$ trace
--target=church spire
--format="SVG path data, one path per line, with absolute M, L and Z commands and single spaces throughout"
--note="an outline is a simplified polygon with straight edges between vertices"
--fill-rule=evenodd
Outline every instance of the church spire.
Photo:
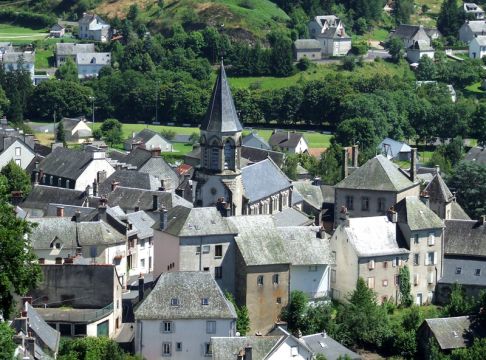
M 213 132 L 226 133 L 242 132 L 242 126 L 238 118 L 234 104 L 233 98 L 231 92 L 224 67 L 223 60 L 221 60 L 221 63 L 218 76 L 214 87 L 209 105 L 204 119 L 201 125 L 201 130 Z

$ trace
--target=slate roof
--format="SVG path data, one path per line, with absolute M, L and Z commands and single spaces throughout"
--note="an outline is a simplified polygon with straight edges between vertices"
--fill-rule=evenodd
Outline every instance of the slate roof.
M 42 185 L 35 185 L 29 194 L 21 204 L 21 207 L 25 209 L 31 209 L 46 210 L 49 203 L 64 204 L 82 206 L 85 200 L 85 192 L 83 191 L 55 187 Z
M 215 83 L 209 105 L 204 119 L 201 125 L 201 130 L 219 133 L 232 133 L 242 131 L 242 126 L 238 118 L 230 88 L 224 67 L 223 62 L 221 62 L 218 76 Z
M 33 218 L 29 220 L 37 225 L 29 236 L 33 248 L 36 250 L 50 249 L 50 244 L 57 238 L 64 248 L 73 249 L 78 246 L 95 245 L 110 246 L 123 243 L 126 241 L 125 235 L 120 233 L 108 224 L 102 221 L 90 222 L 81 222 L 77 223 L 66 217 L 55 217 L 51 218 Z
M 335 202 L 335 191 L 334 186 L 330 185 L 322 185 L 320 186 L 323 198 L 324 203 L 330 204 L 334 204 Z
M 479 46 L 486 46 L 486 36 L 484 35 L 479 35 L 475 37 L 472 41 L 476 41 L 477 42 Z
M 323 337 L 323 333 L 319 333 L 301 337 L 305 344 L 310 348 L 314 354 L 323 354 L 327 360 L 337 360 L 347 356 L 352 360 L 357 360 L 362 358 L 357 354 L 345 347 L 341 344 L 327 335 Z
M 306 214 L 292 207 L 290 207 L 271 215 L 277 227 L 292 226 L 305 226 L 313 224 L 314 222 L 313 218 L 311 218 Z
M 155 177 L 159 180 L 159 187 L 160 185 L 160 180 L 164 180 L 164 185 L 166 188 L 175 189 L 179 184 L 179 176 L 173 168 L 167 163 L 163 157 L 152 157 L 137 170 L 140 172 L 149 174 Z
M 463 285 L 482 286 L 486 287 L 486 263 L 484 260 L 470 259 L 465 259 L 461 257 L 452 257 L 446 256 L 443 261 L 443 276 L 438 282 L 442 284 L 452 284 L 457 283 Z M 480 269 L 480 275 L 476 275 L 476 269 Z M 459 275 L 456 270 L 459 268 L 462 268 Z
M 143 130 L 136 134 L 135 137 L 128 139 L 129 142 L 141 142 L 146 143 L 151 140 L 154 136 L 158 135 L 163 138 L 161 135 L 154 131 L 149 129 L 143 129 Z
M 84 122 L 84 118 L 64 118 L 60 121 L 62 121 L 65 132 L 66 130 L 70 131 L 76 127 L 79 123 L 80 122 Z
M 235 360 L 240 351 L 244 350 L 245 346 L 250 345 L 252 348 L 252 360 L 264 360 L 269 353 L 279 344 L 283 336 L 246 336 L 242 337 L 211 337 L 212 355 L 212 360 Z
M 476 21 L 472 21 L 466 22 L 462 25 L 468 27 L 469 27 L 472 32 L 476 34 L 484 34 L 485 31 L 486 33 L 486 24 L 485 20 L 474 20 Z
M 139 230 L 138 235 L 138 239 L 145 239 L 154 236 L 154 231 L 152 227 L 155 223 L 153 219 L 143 211 L 135 212 L 126 214 L 126 217 L 129 223 L 131 223 L 135 228 Z
M 408 196 L 395 205 L 395 210 L 398 215 L 398 223 L 407 223 L 411 231 L 420 230 L 444 228 L 443 221 L 427 206 L 416 196 Z
M 236 313 L 232 304 L 226 299 L 221 290 L 209 272 L 169 272 L 161 275 L 154 288 L 141 304 L 135 312 L 135 319 L 157 320 L 162 319 L 166 320 L 177 319 L 236 319 Z M 176 297 L 179 302 L 180 306 L 171 306 L 171 300 Z M 202 298 L 208 298 L 208 305 L 202 305 Z
M 486 225 L 474 220 L 445 220 L 444 243 L 444 255 L 461 255 L 482 257 L 486 257 Z
M 421 27 L 423 28 L 421 25 L 416 25 L 402 24 L 398 26 L 393 34 L 393 36 L 397 36 L 404 40 L 408 40 L 414 37 Z M 430 39 L 427 34 L 427 30 L 433 30 L 433 29 L 426 29 L 424 28 L 424 33 L 420 33 L 421 36 L 417 39 L 415 40 L 426 40 L 430 41 Z
M 467 161 L 472 161 L 476 162 L 480 164 L 486 164 L 486 151 L 484 147 L 472 147 L 465 156 L 464 160 Z
M 270 150 L 270 146 L 266 140 L 257 133 L 255 132 L 251 132 L 251 133 L 243 137 L 242 142 L 242 146 L 256 147 L 260 149 Z M 258 144 L 260 145 L 258 146 L 254 146 Z
M 45 174 L 57 176 L 72 180 L 76 180 L 83 172 L 92 160 L 92 153 L 68 149 L 61 147 L 57 147 L 40 163 L 40 167 L 44 172 Z
M 35 61 L 35 54 L 36 53 L 28 51 L 30 52 L 8 52 L 4 54 L 2 58 L 2 62 L 5 64 L 16 64 L 22 59 L 25 64 L 33 64 Z
M 295 148 L 303 137 L 303 134 L 294 132 L 286 131 L 277 131 L 276 133 L 272 134 L 268 141 L 271 147 L 275 147 L 277 146 L 283 148 Z
M 171 192 L 153 191 L 141 189 L 119 186 L 112 192 L 108 193 L 107 198 L 109 206 L 119 206 L 126 211 L 132 211 L 137 205 L 141 211 L 153 211 L 153 195 L 157 195 L 158 197 L 159 204 L 164 206 L 167 210 L 179 205 L 189 208 L 193 207 L 192 203 Z
M 152 156 L 152 155 L 151 151 L 144 149 L 140 147 L 134 148 L 131 152 L 124 156 L 111 153 L 110 155 L 114 155 L 116 159 L 120 161 L 134 166 L 138 168 L 139 168 L 145 164 Z
M 100 53 L 94 52 L 90 53 L 78 53 L 76 56 L 76 64 L 79 65 L 101 65 L 105 66 L 111 64 L 111 53 L 107 52 Z
M 464 220 L 471 220 L 471 218 L 469 216 L 459 204 L 455 201 L 454 200 L 451 204 L 451 219 Z
M 63 43 L 60 42 L 56 43 L 56 55 L 75 55 L 79 53 L 91 53 L 95 52 L 95 47 L 94 43 L 83 44 L 77 43 Z
M 230 223 L 225 220 L 228 218 L 223 218 L 219 212 L 215 207 L 188 208 L 183 206 L 176 206 L 168 211 L 168 223 L 165 232 L 175 236 L 203 236 L 214 235 L 237 234 L 236 230 Z
M 320 51 L 321 49 L 321 45 L 319 41 L 314 39 L 298 39 L 294 41 L 294 46 L 296 50 L 301 50 L 299 51 L 308 50 Z
M 320 186 L 314 185 L 309 181 L 294 181 L 292 184 L 294 188 L 298 190 L 298 191 L 302 196 L 304 200 L 310 205 L 319 211 L 321 209 L 324 201 L 322 192 Z
M 396 166 L 382 155 L 378 155 L 369 160 L 363 165 L 355 170 L 351 174 L 336 185 L 335 188 L 344 188 L 360 190 L 368 190 L 387 191 L 398 192 L 416 185 L 408 179 Z
M 28 303 L 26 303 L 27 311 L 27 316 L 29 320 L 29 327 L 33 330 L 36 335 L 53 353 L 57 353 L 59 347 L 60 341 L 60 333 L 45 322 L 35 309 Z
M 411 151 L 411 147 L 407 144 L 403 142 L 397 141 L 390 138 L 385 138 L 378 146 L 379 151 L 381 151 L 383 155 L 390 159 L 396 158 L 399 154 L 400 153 L 410 153 Z
M 278 192 L 291 187 L 291 182 L 275 163 L 271 159 L 267 159 L 260 162 L 245 167 L 241 169 L 244 194 L 249 201 L 251 203 L 267 197 Z
M 387 216 L 374 216 L 376 217 L 356 218 L 349 219 L 350 226 L 341 225 L 343 230 L 346 234 L 349 241 L 352 245 L 359 256 L 363 257 L 389 255 L 402 254 L 407 254 L 409 251 L 399 246 L 397 239 L 396 225 L 388 220 Z
M 462 348 L 470 345 L 474 338 L 482 338 L 486 337 L 486 328 L 485 330 L 473 316 L 461 316 L 460 317 L 438 318 L 424 320 L 425 324 L 421 326 L 428 326 L 439 345 L 442 350 Z
M 99 185 L 99 194 L 107 194 L 112 191 L 111 189 L 113 181 L 118 182 L 120 186 L 128 187 L 149 190 L 157 190 L 160 186 L 160 181 L 153 176 L 147 173 L 143 173 L 132 170 L 117 170 L 109 176 L 104 182 Z
M 284 154 L 280 152 L 252 147 L 246 146 L 241 146 L 241 157 L 249 160 L 250 162 L 255 163 L 262 161 L 270 157 L 274 163 L 279 167 L 282 167 L 284 160 Z

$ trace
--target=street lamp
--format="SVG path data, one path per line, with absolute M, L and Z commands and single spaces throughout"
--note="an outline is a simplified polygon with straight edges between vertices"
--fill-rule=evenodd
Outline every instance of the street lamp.
M 92 104 L 92 124 L 94 130 L 95 119 L 94 106 L 94 102 L 95 98 L 94 96 L 90 96 L 89 99 L 91 100 Z

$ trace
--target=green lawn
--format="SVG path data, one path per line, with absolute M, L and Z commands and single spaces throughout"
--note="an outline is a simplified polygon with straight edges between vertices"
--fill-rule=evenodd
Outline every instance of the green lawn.
M 49 50 L 37 49 L 35 53 L 35 66 L 37 69 L 41 68 L 45 69 L 51 67 L 52 65 L 54 54 L 52 50 Z
M 477 83 L 472 84 L 466 87 L 465 89 L 468 91 L 476 93 L 483 94 L 485 93 L 485 91 L 481 89 L 481 82 L 477 82 Z
M 0 42 L 6 42 L 4 41 L 15 42 L 29 42 L 43 39 L 49 35 L 46 29 L 33 29 L 10 24 L 4 24 L 0 24 Z

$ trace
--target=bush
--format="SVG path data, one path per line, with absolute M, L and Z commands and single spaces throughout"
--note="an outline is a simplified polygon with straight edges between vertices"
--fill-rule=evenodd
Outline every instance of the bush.
M 0 21 L 5 22 L 11 22 L 23 26 L 31 28 L 42 28 L 49 27 L 55 24 L 57 20 L 55 16 L 36 13 L 25 11 L 14 11 L 10 9 L 0 10 Z
M 312 64 L 310 60 L 306 57 L 302 57 L 298 62 L 296 66 L 301 71 L 306 71 Z
M 344 70 L 353 71 L 356 65 L 355 59 L 356 60 L 354 56 L 347 56 L 342 59 L 342 67 Z
M 366 55 L 369 49 L 368 45 L 364 42 L 353 43 L 351 50 L 352 53 L 359 56 L 360 55 Z

